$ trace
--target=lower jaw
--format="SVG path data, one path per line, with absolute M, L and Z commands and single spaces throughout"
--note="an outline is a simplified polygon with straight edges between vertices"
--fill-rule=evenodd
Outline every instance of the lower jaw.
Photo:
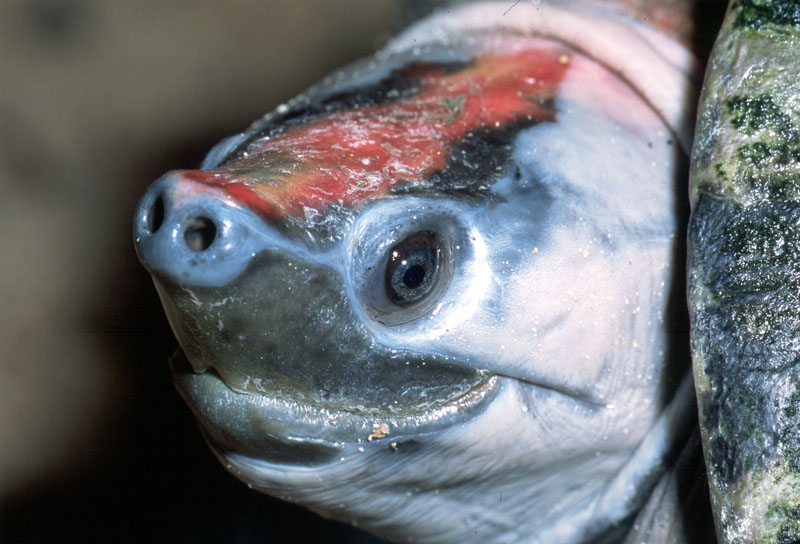
M 472 418 L 491 402 L 505 378 L 490 376 L 459 396 L 441 400 L 431 410 L 406 414 L 394 412 L 357 413 L 344 407 L 318 406 L 290 398 L 234 391 L 214 372 L 194 373 L 184 355 L 180 353 L 170 363 L 176 387 L 199 421 L 207 439 L 219 455 L 238 454 L 263 460 L 268 463 L 314 466 L 333 461 L 351 449 L 356 450 L 363 444 L 385 442 L 387 447 L 415 436 L 443 429 Z

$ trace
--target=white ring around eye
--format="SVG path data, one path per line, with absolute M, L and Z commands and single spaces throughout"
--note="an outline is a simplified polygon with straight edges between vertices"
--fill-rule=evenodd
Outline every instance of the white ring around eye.
M 471 313 L 479 307 L 491 286 L 492 271 L 486 262 L 486 248 L 478 229 L 471 226 L 475 210 L 467 205 L 448 200 L 405 198 L 379 202 L 367 209 L 357 218 L 339 250 L 346 252 L 344 273 L 349 297 L 362 322 L 380 338 L 389 335 L 393 344 L 399 345 L 418 336 L 438 336 L 444 333 L 448 322 L 463 321 L 462 307 L 468 307 Z M 392 248 L 416 234 L 427 231 L 435 234 L 440 248 L 438 274 L 429 292 L 416 303 L 403 307 L 392 302 L 386 293 L 385 285 L 387 264 Z M 476 262 L 476 249 L 481 253 L 481 263 Z M 474 277 L 477 272 L 483 277 Z

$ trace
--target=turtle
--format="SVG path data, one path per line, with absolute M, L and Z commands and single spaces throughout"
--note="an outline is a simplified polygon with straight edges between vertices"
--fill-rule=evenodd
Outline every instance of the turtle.
M 692 50 L 690 0 L 541 1 L 408 3 L 420 16 L 372 57 L 340 70 L 212 148 L 199 168 L 168 172 L 147 189 L 133 217 L 136 251 L 153 280 L 181 349 L 169 363 L 176 387 L 196 416 L 209 445 L 228 470 L 252 487 L 396 542 L 800 542 L 800 443 L 795 432 L 800 415 L 798 245 L 800 238 L 796 55 L 800 33 L 800 3 L 788 0 L 731 0 L 704 75 Z

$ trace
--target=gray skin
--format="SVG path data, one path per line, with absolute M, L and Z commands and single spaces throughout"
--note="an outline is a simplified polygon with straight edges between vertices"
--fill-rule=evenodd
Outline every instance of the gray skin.
M 678 44 L 614 6 L 579 2 L 518 5 L 512 20 L 505 18 L 506 5 L 465 6 L 421 21 L 372 58 L 333 77 L 209 152 L 204 169 L 223 168 L 228 157 L 284 113 L 375 82 L 412 60 L 461 63 L 479 52 L 540 36 L 565 49 L 572 67 L 555 98 L 555 120 L 520 129 L 497 155 L 464 149 L 464 165 L 489 162 L 491 173 L 476 167 L 472 193 L 434 184 L 423 194 L 387 193 L 353 209 L 311 210 L 303 221 L 270 222 L 221 192 L 187 182 L 180 172 L 165 175 L 144 196 L 134 225 L 138 252 L 150 271 L 185 355 L 172 362 L 177 387 L 196 414 L 212 448 L 231 472 L 256 488 L 400 542 L 707 542 L 713 539 L 695 419 L 683 302 L 683 201 L 694 98 L 692 60 Z M 727 339 L 732 306 L 719 305 L 708 285 L 733 263 L 749 263 L 741 248 L 728 256 L 718 233 L 768 220 L 780 225 L 792 211 L 770 203 L 769 216 L 749 217 L 704 183 L 694 185 L 690 246 L 690 296 L 703 436 L 709 454 L 720 436 L 727 440 L 726 461 L 739 468 L 733 494 L 719 484 L 720 466 L 709 460 L 718 532 L 727 541 L 791 542 L 796 536 L 796 502 L 775 501 L 795 485 L 787 470 L 754 480 L 743 477 L 774 463 L 748 464 L 751 450 L 730 450 L 729 429 L 742 444 L 752 444 L 769 422 L 780 421 L 782 437 L 793 420 L 766 415 L 752 426 L 753 413 L 729 408 L 743 396 L 719 394 L 708 361 L 734 351 Z M 420 302 L 397 308 L 384 295 L 388 251 L 420 233 L 435 233 L 441 251 L 434 285 Z M 740 329 L 763 338 L 765 361 L 775 361 L 771 325 L 787 318 L 790 299 L 767 300 Z M 713 115 L 701 117 L 693 178 L 697 181 L 729 146 Z M 724 385 L 759 383 L 763 408 L 771 398 L 786 415 L 794 388 L 787 386 L 778 397 L 747 371 L 723 379 Z M 199 216 L 215 224 L 215 234 L 198 246 L 188 235 Z M 749 504 L 758 504 L 766 525 L 750 533 Z M 773 115 L 762 136 L 783 137 L 782 117 Z M 758 446 L 762 461 L 780 450 L 775 440 Z M 706 87 L 706 108 L 722 104 Z M 756 277 L 733 273 L 731 281 Z

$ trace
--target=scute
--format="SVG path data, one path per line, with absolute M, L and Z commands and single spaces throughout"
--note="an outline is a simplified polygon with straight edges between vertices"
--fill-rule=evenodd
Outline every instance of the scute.
M 689 238 L 689 306 L 692 318 L 692 349 L 702 434 L 718 536 L 722 542 L 796 542 L 800 537 L 797 515 L 800 505 L 798 392 L 800 385 L 800 252 L 797 247 L 800 240 L 800 136 L 797 109 L 800 33 L 797 23 L 797 3 L 777 0 L 768 2 L 732 1 L 710 61 L 699 111 L 697 134 L 693 154 L 690 191 L 693 207 Z

